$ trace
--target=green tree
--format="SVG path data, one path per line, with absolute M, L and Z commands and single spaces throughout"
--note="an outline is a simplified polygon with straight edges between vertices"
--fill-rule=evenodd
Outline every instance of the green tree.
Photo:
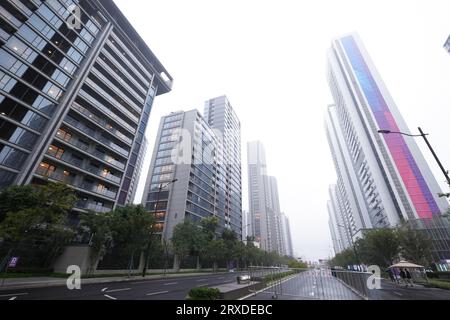
M 210 216 L 212 217 L 207 217 L 202 219 L 200 222 L 201 229 L 205 236 L 207 241 L 212 241 L 210 240 L 216 239 L 216 232 L 219 225 L 219 219 L 214 216 Z
M 88 233 L 90 238 L 90 244 L 91 248 L 90 253 L 90 264 L 88 272 L 89 274 L 95 267 L 96 262 L 107 253 L 110 252 L 113 246 L 113 237 L 111 229 L 111 223 L 112 217 L 111 213 L 106 213 L 102 214 L 94 212 L 90 212 L 80 215 L 80 233 Z
M 178 260 L 175 266 L 176 270 L 178 271 L 182 262 L 184 258 L 190 254 L 192 250 L 195 245 L 199 240 L 201 236 L 199 236 L 200 232 L 198 225 L 193 222 L 189 219 L 185 219 L 183 223 L 176 225 L 174 229 L 171 241 L 173 248 L 175 254 Z
M 52 264 L 57 255 L 59 255 L 67 244 L 74 238 L 75 232 L 67 226 L 67 216 L 77 199 L 73 189 L 63 184 L 57 183 L 49 183 L 44 185 L 17 186 L 4 190 L 0 195 L 0 205 L 2 212 L 2 220 L 0 224 L 0 237 L 12 244 L 13 248 L 21 247 L 28 247 L 42 264 L 46 266 Z M 19 197 L 24 197 L 23 201 Z
M 224 257 L 226 260 L 227 264 L 227 268 L 230 268 L 233 260 L 238 260 L 240 257 L 238 250 L 237 252 L 238 245 L 238 241 L 236 233 L 232 230 L 226 229 L 222 232 L 221 238 L 223 241 L 225 245 Z
M 378 265 L 382 267 L 386 267 L 393 264 L 398 257 L 400 252 L 400 242 L 396 229 L 383 228 L 379 229 L 371 230 L 365 233 L 363 239 L 359 239 L 356 243 L 357 252 L 360 259 L 366 264 L 371 265 Z
M 300 269 L 306 269 L 308 267 L 306 263 L 299 261 L 295 259 L 289 259 L 289 262 L 288 260 L 287 264 L 289 268 Z
M 36 187 L 31 185 L 25 186 L 14 186 L 4 190 L 0 194 L 0 223 L 5 219 L 7 214 L 10 212 L 12 213 L 19 212 L 26 209 L 39 207 L 42 202 L 38 196 L 38 192 L 36 192 Z
M 206 258 L 213 262 L 213 269 L 214 273 L 216 271 L 218 267 L 218 263 L 224 259 L 225 259 L 226 251 L 226 245 L 224 240 L 222 239 L 215 239 L 213 240 L 208 242 L 205 248 L 204 254 Z
M 399 237 L 401 251 L 401 255 L 406 259 L 413 262 L 426 266 L 430 265 L 432 261 L 431 250 L 432 246 L 432 242 L 430 238 L 426 235 L 424 230 L 413 229 L 408 223 L 396 229 Z
M 129 264 L 129 269 L 131 270 L 136 258 L 140 257 L 143 251 L 151 247 L 155 234 L 155 225 L 156 221 L 154 215 L 146 211 L 142 205 L 128 205 L 124 207 L 119 207 L 115 210 L 111 212 L 111 227 L 112 237 L 114 241 L 114 247 L 118 247 L 126 254 L 130 257 Z M 146 255 L 144 263 L 146 266 L 148 263 L 148 255 Z
M 350 265 L 354 265 L 357 264 L 357 260 L 353 249 L 349 248 L 335 255 L 335 257 L 329 261 L 329 266 L 332 267 L 337 267 L 337 266 L 345 268 Z

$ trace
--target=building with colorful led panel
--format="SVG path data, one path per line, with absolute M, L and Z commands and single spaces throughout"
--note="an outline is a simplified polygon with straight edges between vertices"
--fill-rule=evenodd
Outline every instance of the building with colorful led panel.
M 431 218 L 448 210 L 448 202 L 438 196 L 441 190 L 423 157 L 414 139 L 396 134 L 380 135 L 377 130 L 386 129 L 393 131 L 410 132 L 386 87 L 357 34 L 351 34 L 334 40 L 328 54 L 328 80 L 334 100 L 334 105 L 329 106 L 326 117 L 326 129 L 338 177 L 338 184 L 343 201 L 341 212 L 345 212 L 343 228 L 354 238 L 361 236 L 365 229 L 388 227 L 394 226 L 403 221 L 407 220 Z

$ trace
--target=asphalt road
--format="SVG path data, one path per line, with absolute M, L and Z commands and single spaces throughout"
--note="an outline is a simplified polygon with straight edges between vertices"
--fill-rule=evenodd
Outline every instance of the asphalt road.
M 81 290 L 70 290 L 65 286 L 11 290 L 0 291 L 0 300 L 184 300 L 190 289 L 197 287 L 209 286 L 216 286 L 222 284 L 236 282 L 236 278 L 240 273 L 220 273 L 216 274 L 194 276 L 174 277 L 163 279 L 152 279 L 121 282 L 117 282 L 85 285 L 81 282 Z
M 361 297 L 357 295 L 330 274 L 318 273 L 313 270 L 309 271 L 306 271 L 284 280 L 277 284 L 253 296 L 246 299 L 247 300 L 267 300 L 272 299 L 276 295 L 278 300 L 353 300 L 361 300 Z

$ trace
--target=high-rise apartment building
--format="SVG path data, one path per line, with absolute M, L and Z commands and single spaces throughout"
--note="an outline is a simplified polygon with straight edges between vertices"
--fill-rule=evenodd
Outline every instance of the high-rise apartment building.
M 286 255 L 292 251 L 292 244 L 288 220 L 281 212 L 279 199 L 278 186 L 276 178 L 267 175 L 266 155 L 263 144 L 260 141 L 248 142 L 247 148 L 248 158 L 248 177 L 249 199 L 249 217 L 251 229 L 251 234 L 260 245 L 260 248 L 266 251 L 275 251 L 282 255 Z
M 444 45 L 445 50 L 450 53 L 450 35 L 447 39 L 447 40 Z
M 130 192 L 128 194 L 127 200 L 126 204 L 130 204 L 134 203 L 138 186 L 142 172 L 142 170 L 146 154 L 148 147 L 148 141 L 146 137 L 144 135 L 144 137 L 139 154 L 137 160 L 136 164 L 136 168 L 133 174 L 133 176 L 131 180 L 130 188 Z
M 225 202 L 226 206 L 225 213 L 226 218 L 231 219 L 239 219 L 241 224 L 240 230 L 242 230 L 242 179 L 241 156 L 241 124 L 231 104 L 226 96 L 222 96 L 205 101 L 204 112 L 204 118 L 210 128 L 214 130 L 220 138 L 220 143 L 222 144 L 223 156 L 223 168 L 225 171 Z M 234 223 L 239 224 L 236 220 Z
M 276 244 L 272 245 L 272 240 L 270 230 L 270 217 L 267 208 L 267 196 L 268 192 L 267 173 L 267 167 L 264 147 L 261 142 L 257 141 L 249 142 L 247 146 L 248 172 L 248 184 L 249 206 L 249 211 L 252 219 L 251 226 L 252 227 L 251 234 L 255 239 L 256 242 L 260 243 L 260 248 L 267 251 L 271 251 L 276 250 Z
M 294 253 L 292 241 L 290 222 L 288 216 L 283 213 L 282 213 L 278 216 L 280 216 L 280 225 L 282 240 L 282 254 L 286 256 L 294 257 Z
M 171 90 L 171 77 L 112 0 L 75 0 L 23 1 L 5 0 L 0 2 L 0 188 L 31 183 L 40 184 L 48 180 L 63 182 L 74 187 L 80 198 L 76 205 L 75 211 L 90 209 L 99 212 L 106 212 L 118 205 L 124 205 L 132 192 L 131 185 L 154 98 Z
M 142 201 L 148 211 L 155 212 L 158 221 L 160 233 L 167 239 L 171 239 L 174 227 L 186 219 L 198 221 L 206 217 L 215 216 L 219 218 L 219 233 L 225 228 L 232 229 L 240 240 L 242 236 L 242 219 L 241 198 L 238 194 L 237 177 L 230 177 L 226 167 L 230 164 L 225 161 L 225 146 L 220 131 L 213 130 L 203 116 L 196 109 L 185 112 L 176 112 L 162 118 L 157 137 Z
M 326 118 L 326 130 L 338 177 L 338 182 L 332 197 L 330 212 L 340 218 L 332 229 L 337 238 L 342 240 L 344 247 L 348 247 L 351 239 L 362 236 L 364 229 L 392 227 L 403 221 L 409 220 L 429 218 L 439 215 L 448 209 L 448 202 L 438 196 L 441 191 L 414 139 L 396 134 L 380 135 L 377 130 L 384 129 L 393 131 L 410 132 L 360 39 L 355 33 L 334 40 L 328 54 L 328 80 L 335 104 L 328 107 Z M 338 237 L 341 222 L 345 231 Z

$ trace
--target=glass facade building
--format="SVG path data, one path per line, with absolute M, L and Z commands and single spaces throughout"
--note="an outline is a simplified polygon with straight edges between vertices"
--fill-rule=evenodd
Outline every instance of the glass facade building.
M 330 219 L 330 224 L 337 220 L 343 225 L 344 233 L 339 235 L 341 227 L 334 226 L 332 232 L 342 244 L 335 243 L 335 248 L 347 248 L 353 240 L 363 235 L 365 229 L 393 227 L 405 221 L 420 219 L 430 219 L 444 213 L 448 208 L 448 202 L 438 196 L 441 190 L 414 139 L 397 134 L 378 134 L 380 129 L 406 133 L 410 132 L 395 103 L 389 93 L 357 34 L 352 34 L 335 39 L 328 53 L 328 80 L 335 104 L 328 106 L 326 117 L 326 131 L 338 178 L 335 194 L 338 201 L 331 200 L 330 215 L 338 215 L 338 219 Z
M 154 98 L 171 90 L 172 78 L 112 1 L 60 0 L 6 0 L 0 2 L 0 189 L 13 185 L 44 183 L 48 181 L 64 182 L 72 186 L 77 192 L 79 200 L 74 211 L 92 210 L 105 213 L 118 205 L 124 205 L 133 191 L 131 186 Z
M 225 228 L 233 230 L 240 239 L 242 237 L 241 206 L 240 198 L 230 198 L 231 182 L 227 173 L 224 152 L 225 147 L 221 138 L 209 125 L 202 115 L 196 109 L 185 112 L 176 112 L 162 118 L 156 140 L 142 201 L 148 211 L 154 212 L 158 223 L 158 231 L 167 239 L 171 239 L 174 227 L 186 219 L 197 222 L 206 217 L 215 216 L 219 218 L 219 233 Z M 169 183 L 175 179 L 176 183 Z

